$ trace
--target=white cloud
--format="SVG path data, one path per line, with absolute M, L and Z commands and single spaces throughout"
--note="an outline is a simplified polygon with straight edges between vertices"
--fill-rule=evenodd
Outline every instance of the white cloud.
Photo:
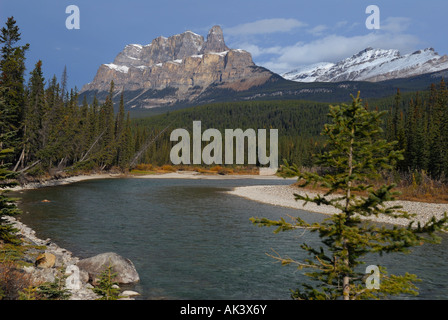
M 258 20 L 254 22 L 247 23 L 224 29 L 225 34 L 232 36 L 252 35 L 261 34 L 267 34 L 281 32 L 288 32 L 294 29 L 299 28 L 306 26 L 306 24 L 300 21 L 295 19 L 290 19 L 279 18 L 275 19 L 268 19 Z
M 225 35 L 230 35 L 232 46 L 246 50 L 251 53 L 256 63 L 278 73 L 286 72 L 303 65 L 308 65 L 320 62 L 336 62 L 351 56 L 368 47 L 387 49 L 397 49 L 403 54 L 416 50 L 421 43 L 419 38 L 406 32 L 412 22 L 409 18 L 401 17 L 388 17 L 382 21 L 380 30 L 370 31 L 359 26 L 357 22 L 353 23 L 344 20 L 337 22 L 332 26 L 322 24 L 310 26 L 305 23 L 295 19 L 265 19 L 239 25 L 224 30 Z M 284 36 L 273 33 L 287 33 L 296 32 L 293 37 L 300 38 L 301 42 L 285 45 L 279 41 L 292 40 L 290 35 Z M 366 34 L 358 35 L 349 35 L 359 31 L 366 30 Z
M 345 27 L 348 23 L 348 21 L 344 20 L 345 21 L 340 21 L 336 23 L 336 28 L 338 28 Z
M 257 57 L 268 54 L 279 55 L 283 53 L 284 48 L 280 46 L 266 47 L 262 47 L 258 45 L 252 43 L 246 42 L 242 42 L 238 43 L 235 43 L 232 47 L 245 50 L 251 53 L 252 57 L 256 58 Z
M 384 20 L 384 21 L 380 27 L 382 30 L 393 33 L 400 33 L 406 31 L 411 24 L 411 19 L 410 19 L 406 17 L 388 17 L 388 18 Z
M 329 28 L 325 25 L 319 25 L 315 27 L 312 27 L 314 28 L 308 30 L 308 33 L 313 34 L 311 35 L 319 36 L 323 34 L 323 32 L 327 30 Z

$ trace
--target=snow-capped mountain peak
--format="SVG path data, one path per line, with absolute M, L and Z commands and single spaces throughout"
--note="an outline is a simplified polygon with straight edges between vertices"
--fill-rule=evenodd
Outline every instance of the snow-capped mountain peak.
M 316 81 L 335 65 L 334 63 L 326 62 L 321 62 L 323 63 L 318 63 L 310 65 L 300 67 L 284 74 L 282 76 L 286 79 L 292 80 L 300 82 L 312 82 Z
M 375 82 L 398 78 L 404 78 L 448 69 L 448 55 L 441 56 L 436 53 L 433 48 L 429 48 L 404 55 L 397 50 L 374 49 L 369 47 L 348 58 L 335 63 L 325 62 L 302 67 L 281 75 L 286 79 L 301 82 L 328 82 L 351 81 L 368 81 Z

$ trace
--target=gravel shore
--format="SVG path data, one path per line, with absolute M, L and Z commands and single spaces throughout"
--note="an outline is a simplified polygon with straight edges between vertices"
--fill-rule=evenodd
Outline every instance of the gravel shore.
M 110 174 L 107 173 L 103 174 L 95 174 L 81 175 L 64 178 L 58 179 L 54 179 L 46 180 L 38 182 L 31 182 L 24 185 L 19 185 L 12 188 L 7 188 L 11 191 L 18 191 L 30 189 L 36 189 L 45 187 L 49 187 L 69 184 L 73 183 L 87 180 L 102 179 L 115 178 L 119 178 L 123 176 L 122 174 Z
M 53 179 L 37 182 L 31 182 L 24 185 L 20 185 L 8 189 L 11 191 L 19 191 L 29 189 L 34 189 L 46 187 L 58 186 L 89 180 L 101 179 L 122 178 L 151 179 L 193 179 L 216 180 L 248 179 L 278 180 L 285 179 L 274 175 L 228 175 L 208 174 L 204 174 L 192 171 L 180 171 L 176 172 L 147 174 L 136 174 L 110 173 L 89 174 L 80 175 L 57 179 Z
M 228 193 L 255 201 L 273 205 L 299 209 L 307 211 L 330 215 L 337 213 L 336 209 L 332 207 L 324 205 L 319 206 L 313 203 L 309 203 L 304 206 L 304 201 L 295 201 L 294 193 L 302 195 L 308 194 L 311 197 L 317 194 L 291 186 L 246 186 L 244 187 L 237 187 Z M 386 203 L 387 206 L 402 206 L 401 210 L 417 215 L 412 219 L 417 222 L 421 222 L 422 225 L 428 221 L 434 216 L 439 219 L 443 217 L 444 213 L 448 211 L 448 204 L 427 203 L 410 201 L 397 201 Z M 408 226 L 409 220 L 402 218 L 394 218 L 383 215 L 382 216 L 368 218 L 371 220 L 377 222 Z

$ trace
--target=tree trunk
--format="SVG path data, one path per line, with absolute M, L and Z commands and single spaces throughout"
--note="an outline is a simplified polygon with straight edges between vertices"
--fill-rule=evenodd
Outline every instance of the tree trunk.
M 22 150 L 21 154 L 18 161 L 17 162 L 13 170 L 15 173 L 19 167 L 20 163 L 23 168 L 24 163 L 23 163 L 25 155 L 25 146 Z

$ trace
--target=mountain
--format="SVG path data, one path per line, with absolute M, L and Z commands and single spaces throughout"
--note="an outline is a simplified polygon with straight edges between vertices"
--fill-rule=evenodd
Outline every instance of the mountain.
M 433 48 L 417 51 L 411 54 L 401 55 L 398 50 L 388 50 L 368 48 L 352 56 L 336 63 L 331 63 L 325 62 L 299 68 L 281 75 L 286 79 L 299 82 L 330 82 L 353 81 L 362 81 L 377 82 L 401 78 L 407 78 L 436 72 L 448 69 L 448 55 L 441 56 L 436 53 Z
M 113 62 L 101 65 L 92 82 L 85 85 L 78 96 L 81 103 L 85 97 L 90 104 L 95 96 L 100 101 L 104 101 L 109 92 L 110 82 L 114 80 L 115 90 L 114 101 L 116 109 L 122 92 L 124 94 L 125 108 L 141 114 L 155 114 L 196 105 L 207 104 L 215 102 L 263 100 L 304 100 L 333 103 L 349 101 L 351 95 L 361 91 L 363 97 L 376 98 L 394 95 L 398 87 L 402 91 L 427 90 L 431 84 L 439 82 L 441 78 L 446 78 L 448 70 L 448 56 L 439 56 L 432 48 L 402 56 L 397 50 L 376 50 L 368 48 L 349 58 L 337 63 L 321 63 L 305 67 L 281 76 L 255 64 L 250 53 L 243 50 L 229 48 L 225 43 L 223 33 L 219 26 L 214 26 L 208 33 L 207 38 L 190 31 L 168 37 L 157 37 L 148 45 L 129 44 L 117 55 Z
M 101 65 L 98 70 L 92 82 L 85 85 L 80 91 L 80 95 L 92 96 L 92 94 L 100 96 L 109 91 L 111 81 L 113 80 L 116 92 L 127 92 L 133 99 L 127 100 L 128 108 L 138 107 L 145 108 L 168 106 L 181 102 L 188 103 L 196 100 L 210 88 L 231 90 L 235 92 L 242 91 L 264 84 L 272 77 L 277 75 L 266 69 L 255 65 L 249 52 L 238 49 L 229 49 L 225 43 L 222 29 L 218 26 L 214 26 L 209 30 L 206 41 L 203 36 L 189 31 L 169 37 L 157 37 L 149 45 L 129 44 L 116 57 L 113 62 Z

